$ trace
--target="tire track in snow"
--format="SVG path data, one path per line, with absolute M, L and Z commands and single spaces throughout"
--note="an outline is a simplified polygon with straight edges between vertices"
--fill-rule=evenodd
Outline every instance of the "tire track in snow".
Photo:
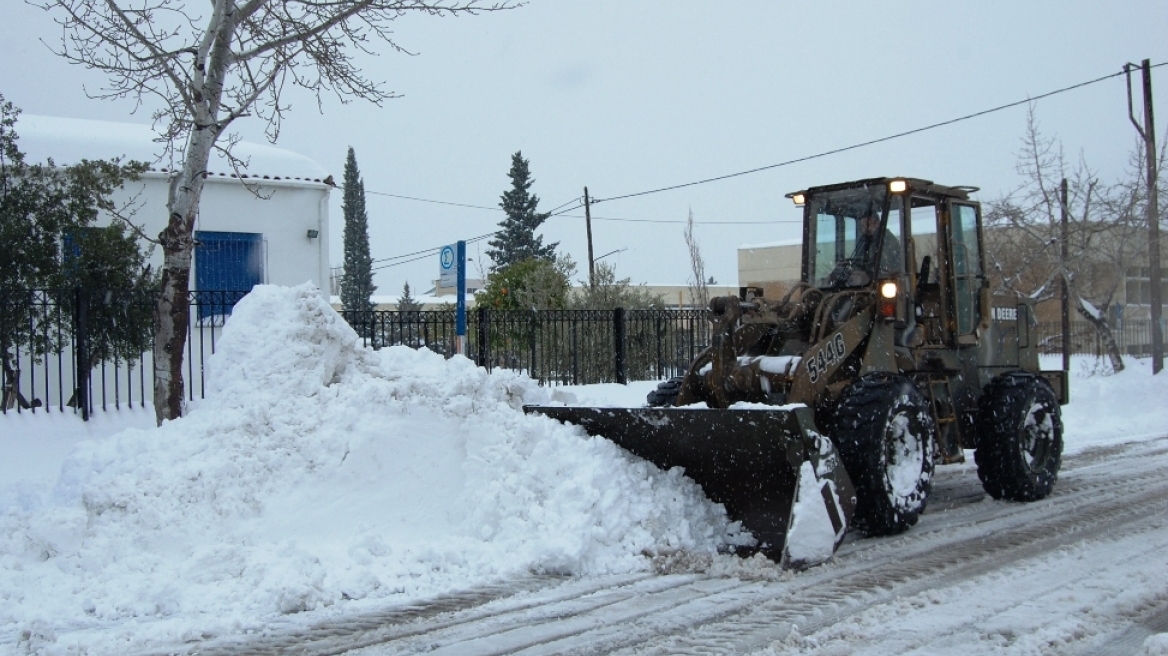
M 1020 527 L 999 521 L 983 539 L 971 540 L 968 536 L 947 540 L 937 540 L 927 551 L 884 556 L 877 563 L 862 559 L 845 559 L 842 575 L 805 588 L 792 601 L 776 600 L 743 612 L 744 617 L 731 617 L 663 641 L 653 641 L 652 647 L 637 645 L 637 654 L 677 654 L 748 653 L 789 638 L 795 626 L 804 637 L 831 626 L 843 619 L 894 600 L 965 582 L 989 572 L 1004 570 L 1082 541 L 1105 540 L 1147 530 L 1146 517 L 1168 511 L 1168 482 L 1150 482 L 1140 494 L 1096 504 Z
M 1165 511 L 1168 488 L 1165 460 L 1168 439 L 1151 443 L 1124 445 L 1067 457 L 1059 484 L 1050 498 L 1030 505 L 988 501 L 969 465 L 952 473 L 939 469 L 937 501 L 915 529 L 893 538 L 850 541 L 832 563 L 795 575 L 753 571 L 754 576 L 786 580 L 749 580 L 713 574 L 637 575 L 573 579 L 538 577 L 444 597 L 433 602 L 317 621 L 309 627 L 290 619 L 288 627 L 270 626 L 266 636 L 243 636 L 187 645 L 165 653 L 232 654 L 337 654 L 357 650 L 354 655 L 413 653 L 495 654 L 606 653 L 628 651 L 665 654 L 750 652 L 791 636 L 793 626 L 804 636 L 894 599 L 965 581 L 1085 541 L 1113 538 L 1141 530 L 1143 517 Z

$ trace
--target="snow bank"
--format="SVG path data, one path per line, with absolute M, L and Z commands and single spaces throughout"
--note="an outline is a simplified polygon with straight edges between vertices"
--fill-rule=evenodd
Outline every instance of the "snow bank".
M 611 443 L 520 409 L 524 403 L 548 402 L 549 394 L 526 377 L 504 371 L 488 374 L 467 360 L 399 347 L 376 352 L 360 347 L 358 336 L 309 285 L 290 289 L 259 286 L 236 307 L 212 362 L 210 396 L 186 417 L 153 430 L 129 429 L 109 439 L 83 442 L 67 460 L 51 494 L 14 496 L 0 516 L 0 652 L 16 645 L 39 653 L 117 652 L 160 641 L 167 642 L 258 628 L 268 616 L 322 608 L 352 599 L 409 598 L 526 572 L 597 573 L 649 569 L 648 554 L 678 550 L 712 552 L 734 533 L 720 506 L 712 505 L 689 480 L 628 457 Z
M 1124 358 L 1125 370 L 1116 374 L 1111 372 L 1110 364 L 1091 357 L 1077 357 L 1072 360 L 1070 389 L 1071 403 L 1062 409 L 1065 452 L 1072 453 L 1099 446 L 1151 439 L 1164 436 L 1168 429 L 1168 374 L 1151 375 L 1151 359 Z M 1061 356 L 1043 356 L 1042 367 L 1050 369 L 1061 369 Z

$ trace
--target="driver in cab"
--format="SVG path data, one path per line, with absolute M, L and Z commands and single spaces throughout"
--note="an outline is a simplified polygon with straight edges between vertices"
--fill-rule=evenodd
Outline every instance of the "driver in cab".
M 878 246 L 881 222 L 877 212 L 869 211 L 859 219 L 857 242 L 852 256 L 857 262 L 870 263 Z M 885 229 L 879 269 L 878 274 L 902 272 L 902 249 L 899 239 L 889 230 Z

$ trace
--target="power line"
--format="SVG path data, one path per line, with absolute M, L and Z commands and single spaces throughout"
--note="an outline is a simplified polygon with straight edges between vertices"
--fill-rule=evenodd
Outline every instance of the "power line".
M 1123 75 L 1125 70 L 989 109 L 887 136 L 778 163 L 690 182 L 601 199 L 591 199 L 592 204 L 659 193 L 733 178 L 821 158 L 877 144 L 965 121 L 1081 88 Z M 490 207 L 367 190 L 366 193 L 412 201 L 491 211 L 504 211 L 499 207 Z M 433 253 L 441 250 L 441 246 L 401 255 L 377 259 L 372 262 L 387 262 L 391 260 L 403 260 L 373 268 L 378 270 L 423 259 Z M 585 218 L 578 215 L 566 214 L 584 206 L 578 197 L 564 203 L 549 211 L 549 217 L 562 216 L 569 218 Z M 784 223 L 802 223 L 796 220 L 775 220 L 771 221 L 694 221 L 698 225 L 762 225 Z M 638 219 L 615 217 L 592 217 L 593 220 L 637 223 L 682 224 L 688 221 L 661 219 Z M 496 235 L 497 231 L 466 240 L 471 243 Z M 1168 65 L 1168 61 L 1150 66 L 1154 68 Z M 563 208 L 574 203 L 572 207 Z
M 418 255 L 414 257 L 376 267 L 372 267 L 370 271 L 380 270 L 425 259 L 432 256 L 433 253 L 439 251 L 447 245 L 444 245 L 408 254 L 375 260 L 372 262 L 381 262 L 404 258 L 408 258 L 412 255 Z M 495 235 L 499 232 L 497 231 L 462 240 L 468 244 L 477 242 Z
M 375 263 L 382 262 L 404 258 L 425 253 L 428 254 L 439 251 L 441 250 L 442 246 L 432 248 L 396 256 L 376 259 L 371 260 L 371 263 Z
M 1032 102 L 1073 90 L 1126 74 L 1125 70 L 1115 73 L 1000 106 L 941 122 L 891 135 L 778 163 L 720 176 L 602 199 L 592 199 L 593 204 L 597 203 L 636 197 L 724 180 L 816 159 L 884 142 L 938 128 Z M 1154 68 L 1166 65 L 1168 61 L 1152 66 Z
M 382 196 L 428 203 L 491 211 L 504 211 L 498 207 L 489 207 L 462 203 L 422 198 L 418 197 L 395 194 L 385 192 L 371 191 L 366 190 L 366 193 Z
M 785 220 L 747 221 L 694 221 L 694 225 L 765 225 L 785 223 L 791 223 L 802 224 L 802 219 Z M 610 217 L 603 217 L 593 216 L 592 221 L 606 221 L 640 223 L 673 224 L 686 224 L 689 220 L 655 219 L 645 219 Z M 583 216 L 577 215 L 563 215 L 567 218 L 584 218 Z

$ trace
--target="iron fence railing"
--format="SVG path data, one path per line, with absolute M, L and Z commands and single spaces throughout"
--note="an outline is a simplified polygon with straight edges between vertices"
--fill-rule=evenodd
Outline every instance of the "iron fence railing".
M 1151 334 L 1152 322 L 1148 320 L 1116 320 L 1109 327 L 1121 354 L 1139 357 L 1147 357 L 1151 355 Z M 1071 355 L 1084 355 L 1103 356 L 1107 353 L 1102 338 L 1094 325 L 1086 321 L 1071 321 L 1069 347 Z M 1061 322 L 1040 322 L 1037 326 L 1038 345 L 1041 353 L 1052 354 L 1061 354 L 1063 350 L 1063 338 Z
M 0 290 L 0 357 L 4 360 L 0 380 L 0 412 L 72 412 L 87 418 L 91 411 L 152 406 L 153 382 L 152 321 L 157 296 L 149 290 L 66 290 Z M 207 380 L 206 364 L 231 309 L 247 292 L 207 290 L 190 292 L 190 316 L 184 361 L 185 392 L 188 400 L 204 397 Z
M 467 356 L 486 369 L 502 368 L 522 371 L 544 384 L 585 384 L 666 378 L 683 373 L 692 358 L 709 343 L 709 325 L 705 310 L 493 310 L 478 308 L 467 313 Z M 416 348 L 425 347 L 450 357 L 455 351 L 455 314 L 451 310 L 391 311 L 341 312 L 369 346 L 379 347 L 400 344 Z
M 153 382 L 152 319 L 156 296 L 149 291 L 121 292 L 71 289 L 0 291 L 0 349 L 4 355 L 0 412 L 74 412 L 86 418 L 93 411 L 152 406 Z M 573 310 L 501 311 L 482 308 L 468 312 L 467 356 L 488 369 L 503 368 L 522 371 L 545 384 L 582 384 L 665 378 L 683 373 L 691 360 L 709 342 L 709 325 L 704 310 Z M 380 311 L 342 313 L 368 346 L 379 348 L 398 344 L 432 350 L 449 357 L 456 353 L 455 312 L 446 310 L 410 312 Z M 245 294 L 241 291 L 193 291 L 183 370 L 187 400 L 203 399 L 208 382 L 207 364 L 232 307 Z

